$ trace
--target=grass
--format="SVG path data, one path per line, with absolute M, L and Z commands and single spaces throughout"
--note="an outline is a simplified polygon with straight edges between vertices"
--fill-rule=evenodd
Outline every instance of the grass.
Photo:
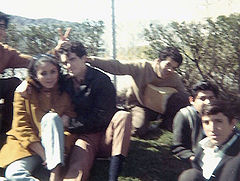
M 171 147 L 172 134 L 171 132 L 165 131 L 159 129 L 155 131 L 148 135 L 143 139 L 132 137 L 130 147 L 129 154 L 123 166 L 123 169 L 119 177 L 119 181 L 176 181 L 178 176 L 184 169 L 188 168 L 188 164 L 179 160 L 171 154 L 170 145 Z M 90 181 L 104 181 L 108 179 L 108 173 L 109 161 L 107 160 L 103 161 L 103 160 L 100 161 L 96 160 L 91 173 Z
M 171 150 L 172 134 L 171 132 L 159 129 L 157 129 L 149 134 L 143 139 L 134 137 L 131 138 L 131 142 L 128 156 L 124 163 L 122 171 L 119 178 L 119 181 L 176 181 L 178 176 L 184 169 L 188 168 L 188 165 L 186 163 L 179 160 L 171 154 Z M 92 169 L 90 175 L 89 181 L 104 181 L 108 180 L 108 176 L 109 160 L 96 160 Z M 37 173 L 42 181 L 48 180 L 46 178 L 45 172 L 38 168 Z
M 143 139 L 138 138 L 134 137 L 131 138 L 131 143 L 128 156 L 124 163 L 123 168 L 118 181 L 176 181 L 179 174 L 185 169 L 189 167 L 186 163 L 179 160 L 171 154 L 171 150 L 170 150 L 172 139 L 172 133 L 168 131 L 157 129 L 149 134 Z M 108 176 L 109 160 L 96 160 L 94 165 L 91 171 L 91 175 L 88 181 L 104 181 L 108 180 Z M 236 126 L 240 129 L 240 123 Z M 41 181 L 45 181 L 47 179 L 41 179 Z

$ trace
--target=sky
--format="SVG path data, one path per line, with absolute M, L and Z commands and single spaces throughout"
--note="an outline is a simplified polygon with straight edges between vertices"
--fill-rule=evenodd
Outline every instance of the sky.
M 117 49 L 121 47 L 128 48 L 126 47 L 134 46 L 146 43 L 141 36 L 142 30 L 151 22 L 155 22 L 163 24 L 166 24 L 172 21 L 182 22 L 197 21 L 203 21 L 206 17 L 210 17 L 214 18 L 220 15 L 228 15 L 232 13 L 240 13 L 240 4 L 239 0 L 115 0 L 116 37 Z M 112 29 L 111 25 L 112 21 L 112 13 L 111 9 L 112 5 L 112 0 L 1 0 L 0 11 L 5 13 L 34 19 L 45 18 L 51 18 L 68 21 L 80 22 L 87 20 L 103 20 L 105 24 L 105 33 L 103 37 L 107 51 L 111 54 L 112 48 Z M 122 80 L 118 78 L 118 89 L 123 89 L 128 86 L 125 76 Z
M 115 0 L 115 12 L 116 18 L 120 21 L 143 20 L 156 19 L 165 21 L 174 20 L 185 20 L 198 19 L 205 16 L 213 16 L 219 14 L 225 14 L 229 12 L 239 12 L 240 8 L 239 0 L 166 0 Z M 32 18 L 44 18 L 49 17 L 62 20 L 75 21 L 80 21 L 86 19 L 103 20 L 107 20 L 111 18 L 111 0 L 4 0 L 4 3 L 1 3 L 0 10 L 7 13 Z
M 163 24 L 167 24 L 171 21 L 176 21 L 180 22 L 185 21 L 200 21 L 207 17 L 215 17 L 222 14 L 227 15 L 236 12 L 240 13 L 240 5 L 239 0 L 115 0 L 115 12 L 117 37 L 116 38 L 119 46 L 125 46 L 130 43 L 131 45 L 138 41 L 138 36 L 143 28 L 151 21 L 156 21 Z M 108 38 L 112 31 L 111 24 L 112 20 L 111 18 L 112 10 L 111 12 L 112 0 L 5 0 L 1 3 L 0 10 L 2 12 L 13 15 L 36 19 L 43 18 L 52 18 L 62 20 L 77 22 L 81 22 L 85 20 L 104 20 L 106 27 L 106 44 L 110 45 L 111 38 Z

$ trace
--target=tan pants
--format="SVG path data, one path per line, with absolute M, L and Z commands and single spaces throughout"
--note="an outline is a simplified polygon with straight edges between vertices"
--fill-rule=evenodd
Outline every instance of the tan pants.
M 130 141 L 131 131 L 131 117 L 129 112 L 123 111 L 118 111 L 113 117 L 108 127 L 105 132 L 90 134 L 85 134 L 79 135 L 74 138 L 75 144 L 71 153 L 68 170 L 64 180 L 86 181 L 89 175 L 89 172 L 93 164 L 95 157 L 107 157 L 122 154 L 123 156 L 127 156 Z

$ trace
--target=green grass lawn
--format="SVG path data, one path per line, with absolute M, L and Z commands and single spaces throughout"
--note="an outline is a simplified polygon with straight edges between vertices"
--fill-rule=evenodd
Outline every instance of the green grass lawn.
M 119 178 L 119 181 L 176 181 L 178 176 L 184 169 L 188 168 L 188 165 L 186 163 L 179 160 L 171 154 L 170 148 L 172 139 L 172 133 L 168 131 L 158 129 L 151 132 L 143 139 L 132 137 L 128 156 L 124 163 L 122 171 Z M 109 160 L 96 160 L 94 165 L 91 171 L 89 181 L 108 181 L 108 176 Z M 41 169 L 37 169 L 36 172 L 39 177 L 43 181 L 47 181 L 46 176 L 46 172 Z
M 153 132 L 149 134 L 143 139 L 132 137 L 131 142 L 129 153 L 118 181 L 176 181 L 179 174 L 185 169 L 190 168 L 188 164 L 178 159 L 171 154 L 172 133 L 171 132 L 158 129 Z M 95 163 L 91 173 L 90 181 L 106 181 L 108 178 L 108 173 L 109 161 L 98 161 L 98 159 Z M 238 123 L 236 128 L 240 129 L 240 123 Z
M 119 177 L 119 181 L 176 181 L 178 176 L 184 169 L 188 168 L 188 165 L 186 163 L 179 160 L 171 154 L 171 150 L 170 149 L 172 137 L 172 133 L 167 131 L 159 130 L 152 132 L 143 139 L 132 137 L 129 154 L 123 166 L 123 169 Z M 96 160 L 96 161 L 92 170 L 91 173 L 90 181 L 106 181 L 108 177 L 109 160 Z
M 185 169 L 186 169 L 190 166 L 184 162 L 179 160 L 171 154 L 171 150 L 170 150 L 172 138 L 172 134 L 171 132 L 158 129 L 153 132 L 149 134 L 143 139 L 132 137 L 131 142 L 129 153 L 127 158 L 123 166 L 123 169 L 119 177 L 119 181 L 176 181 L 179 174 Z M 91 171 L 91 175 L 89 181 L 108 181 L 108 176 L 109 160 L 96 160 L 94 165 Z M 240 123 L 236 126 L 240 129 Z M 47 179 L 41 179 L 41 181 L 45 181 Z M 0 175 L 3 174 L 0 169 Z

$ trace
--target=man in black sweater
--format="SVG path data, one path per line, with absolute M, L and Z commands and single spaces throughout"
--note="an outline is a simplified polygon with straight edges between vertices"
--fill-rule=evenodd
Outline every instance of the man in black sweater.
M 63 43 L 56 53 L 60 58 L 62 63 L 68 72 L 68 77 L 63 82 L 63 87 L 69 94 L 75 107 L 77 118 L 69 122 L 67 128 L 71 134 L 71 139 L 74 145 L 71 154 L 68 171 L 65 176 L 64 180 L 70 180 L 83 181 L 87 180 L 91 168 L 95 157 L 105 157 L 111 156 L 109 172 L 109 181 L 116 181 L 120 172 L 122 163 L 127 154 L 130 141 L 131 129 L 131 117 L 129 113 L 125 111 L 118 111 L 116 107 L 116 91 L 109 77 L 102 72 L 87 65 L 85 61 L 86 51 L 83 45 L 79 42 L 69 42 Z

